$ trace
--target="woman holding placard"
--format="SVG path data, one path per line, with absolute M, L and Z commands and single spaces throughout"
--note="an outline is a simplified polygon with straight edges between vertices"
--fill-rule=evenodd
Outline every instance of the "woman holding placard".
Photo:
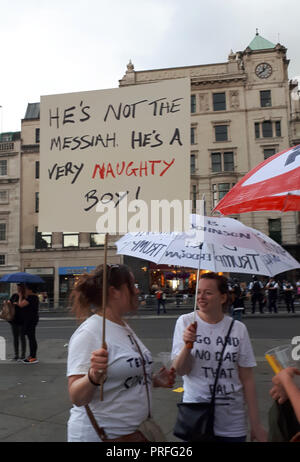
M 78 319 L 86 319 L 74 333 L 69 343 L 68 364 L 67 372 L 69 393 L 73 406 L 68 424 L 68 441 L 94 442 L 101 441 L 130 442 L 142 442 L 164 440 L 161 431 L 148 418 L 151 414 L 151 386 L 172 387 L 175 377 L 175 371 L 162 368 L 156 375 L 152 376 L 152 357 L 149 351 L 137 337 L 123 318 L 126 313 L 137 312 L 139 291 L 135 284 L 134 277 L 126 265 L 107 265 L 107 302 L 105 312 L 106 322 L 106 346 L 102 347 L 103 312 L 101 304 L 103 285 L 103 266 L 98 267 L 93 273 L 82 275 L 74 287 L 71 296 L 73 311 Z M 148 435 L 145 426 L 158 430 L 158 436 Z M 99 386 L 104 380 L 103 401 L 100 400 Z

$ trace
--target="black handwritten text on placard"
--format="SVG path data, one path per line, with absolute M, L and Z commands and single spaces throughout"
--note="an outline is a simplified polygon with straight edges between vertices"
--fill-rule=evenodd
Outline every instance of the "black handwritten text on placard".
M 189 159 L 184 155 L 189 139 L 190 79 L 185 78 L 113 89 L 41 96 L 41 171 L 39 228 L 62 230 L 70 228 L 82 231 L 94 231 L 99 217 L 106 214 L 102 205 L 124 208 L 128 198 L 128 223 L 136 223 L 140 210 L 136 211 L 130 201 L 140 200 L 145 206 L 142 216 L 147 215 L 148 220 L 141 219 L 142 228 L 148 231 L 157 227 L 151 217 L 152 201 L 180 201 L 189 200 L 189 176 L 182 173 L 189 170 Z M 48 211 L 49 197 L 57 203 L 55 215 L 50 221 Z M 126 200 L 123 199 L 124 194 L 118 191 L 126 191 Z M 113 223 L 113 219 L 109 218 L 109 223 Z M 115 232 L 111 225 L 110 232 Z
M 108 192 L 103 193 L 96 191 L 98 190 L 94 189 L 87 192 L 84 196 L 88 204 L 90 204 L 88 207 L 84 208 L 85 211 L 89 211 L 99 203 L 106 205 L 111 202 L 115 202 L 115 209 L 125 197 L 130 196 L 130 191 L 126 191 L 121 196 L 119 192 L 112 193 Z M 141 188 L 139 185 L 136 190 L 134 199 L 138 201 Z M 89 201 L 93 201 L 91 205 Z
M 51 169 L 48 169 L 49 179 L 53 179 L 57 180 L 62 177 L 67 177 L 71 175 L 71 178 L 73 175 L 73 178 L 70 184 L 74 184 L 84 166 L 84 164 L 77 165 L 71 162 L 68 162 L 64 165 L 59 166 L 56 162 L 54 165 Z
M 151 107 L 153 117 L 162 116 L 166 114 L 178 112 L 180 111 L 180 104 L 177 103 L 184 98 L 176 98 L 169 102 L 165 97 L 150 102 L 147 99 L 128 104 L 120 103 L 117 108 L 114 105 L 110 104 L 107 109 L 104 119 L 105 123 L 108 120 L 109 116 L 113 117 L 117 120 L 121 120 L 123 118 L 135 118 L 137 113 L 137 106 L 144 103 L 147 103 L 146 107 Z M 144 110 L 145 105 L 143 105 Z
M 49 108 L 49 127 L 53 127 L 52 123 L 56 122 L 56 129 L 60 128 L 60 120 L 63 125 L 70 123 L 76 123 L 76 121 L 83 122 L 88 121 L 91 117 L 87 110 L 90 109 L 90 106 L 84 106 L 81 100 L 79 107 L 73 106 L 65 108 L 62 112 L 59 107 L 56 107 L 55 110 Z

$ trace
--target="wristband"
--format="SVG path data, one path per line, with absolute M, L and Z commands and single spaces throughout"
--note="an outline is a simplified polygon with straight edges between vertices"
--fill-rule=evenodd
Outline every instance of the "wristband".
M 90 369 L 89 367 L 88 373 L 87 375 L 89 380 L 92 385 L 96 386 L 100 386 L 100 384 L 93 381 L 90 375 Z

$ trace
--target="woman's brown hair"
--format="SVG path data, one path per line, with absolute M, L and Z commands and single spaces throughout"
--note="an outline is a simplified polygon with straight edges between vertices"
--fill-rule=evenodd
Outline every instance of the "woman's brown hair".
M 210 273 L 205 273 L 200 276 L 200 279 L 207 279 L 214 280 L 216 281 L 218 290 L 223 294 L 227 294 L 227 301 L 223 303 L 222 308 L 223 308 L 223 312 L 227 312 L 232 303 L 232 301 L 230 293 L 228 286 L 228 281 L 226 277 L 213 272 L 208 272 Z
M 74 286 L 70 295 L 71 311 L 75 315 L 77 319 L 85 319 L 90 316 L 93 312 L 97 311 L 101 308 L 102 304 L 103 274 L 103 265 L 99 265 L 91 274 L 82 274 L 78 279 Z M 107 265 L 107 288 L 112 286 L 118 289 L 124 284 L 126 284 L 133 295 L 134 291 L 133 282 L 130 269 L 125 265 Z

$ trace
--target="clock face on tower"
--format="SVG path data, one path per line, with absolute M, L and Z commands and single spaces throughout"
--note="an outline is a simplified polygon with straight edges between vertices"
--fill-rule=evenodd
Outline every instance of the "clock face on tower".
M 269 77 L 272 73 L 272 68 L 270 64 L 266 63 L 261 63 L 256 66 L 255 72 L 257 76 L 258 77 L 264 79 Z

